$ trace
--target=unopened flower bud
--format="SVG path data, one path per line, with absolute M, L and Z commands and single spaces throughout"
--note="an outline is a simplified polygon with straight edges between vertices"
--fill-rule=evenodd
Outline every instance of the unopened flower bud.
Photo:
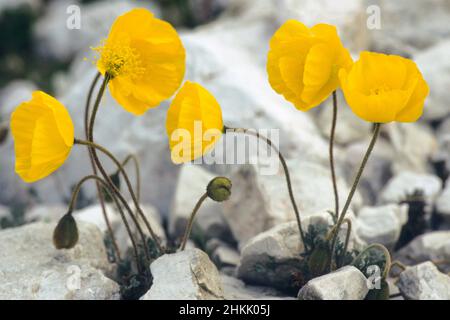
M 228 178 L 224 177 L 217 177 L 210 181 L 207 187 L 207 193 L 208 197 L 215 201 L 220 202 L 228 200 L 231 194 L 231 190 L 232 184 L 230 180 Z
M 53 240 L 54 246 L 58 249 L 68 249 L 72 248 L 77 244 L 79 235 L 78 234 L 78 230 L 76 222 L 71 213 L 67 213 L 61 218 L 56 227 L 53 234 Z
M 311 274 L 315 277 L 322 275 L 326 273 L 329 267 L 330 259 L 331 259 L 330 250 L 324 245 L 319 245 L 313 250 L 309 258 L 308 264 Z

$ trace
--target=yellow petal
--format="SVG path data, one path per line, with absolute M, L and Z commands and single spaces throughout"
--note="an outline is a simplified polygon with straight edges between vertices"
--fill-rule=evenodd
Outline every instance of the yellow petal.
M 144 38 L 147 36 L 148 30 L 151 26 L 152 20 L 155 18 L 152 12 L 146 9 L 142 8 L 136 8 L 118 17 L 114 22 L 109 33 L 108 40 L 112 41 L 116 41 L 121 39 L 122 33 L 127 33 L 130 37 L 137 38 Z
M 124 109 L 129 112 L 137 116 L 144 114 L 148 109 L 148 105 L 140 100 L 139 100 L 132 94 L 131 89 L 127 89 L 130 85 L 125 81 L 123 81 L 119 78 L 114 78 L 109 82 L 109 86 L 111 94 Z
M 309 103 L 315 99 L 318 92 L 330 81 L 333 65 L 332 49 L 327 45 L 322 43 L 312 47 L 309 51 L 306 58 L 303 79 L 304 88 L 301 97 L 307 103 Z M 320 97 L 317 99 L 321 100 L 325 99 L 332 92 L 325 93 L 325 97 Z
M 420 118 L 423 113 L 424 102 L 429 93 L 429 88 L 422 75 L 419 72 L 418 76 L 418 80 L 414 90 L 405 108 L 400 111 L 396 116 L 396 121 L 403 122 L 415 122 Z
M 320 23 L 311 27 L 310 31 L 313 36 L 321 40 L 322 42 L 327 43 L 332 47 L 335 47 L 339 45 L 340 41 L 337 34 L 337 30 L 335 26 L 330 25 L 328 24 Z
M 401 89 L 406 77 L 407 70 L 404 62 L 404 58 L 397 56 L 371 52 L 361 52 L 358 63 L 364 71 L 363 78 L 366 90 L 369 90 L 374 88 L 387 87 L 391 89 Z
M 171 151 L 172 162 L 179 163 L 191 161 L 202 156 L 211 149 L 220 138 L 223 128 L 223 124 L 221 110 L 219 105 L 215 98 L 204 88 L 197 83 L 186 82 L 175 97 L 167 113 L 166 128 L 169 140 L 169 144 Z
M 151 12 L 145 9 L 134 9 L 117 18 L 112 27 L 103 47 L 96 48 L 100 55 L 97 65 L 100 72 L 104 73 L 108 72 L 113 78 L 110 84 L 111 94 L 126 110 L 136 115 L 140 115 L 150 108 L 156 107 L 163 101 L 171 97 L 179 87 L 183 79 L 185 71 L 185 50 L 176 31 L 169 23 L 155 18 Z
M 272 38 L 270 42 L 270 46 L 275 48 L 287 41 L 290 41 L 298 39 L 302 39 L 302 36 L 309 36 L 309 29 L 302 23 L 296 20 L 291 19 L 285 22 L 276 32 Z
M 346 101 L 355 114 L 366 121 L 381 123 L 395 121 L 409 122 L 417 120 L 422 113 L 424 100 L 428 93 L 428 87 L 421 75 L 414 62 L 399 56 L 367 52 L 363 52 L 357 62 L 355 62 L 350 71 L 341 70 L 339 74 L 342 88 Z
M 269 80 L 273 87 L 276 91 L 284 96 L 287 100 L 292 102 L 299 109 L 303 110 L 306 106 L 302 99 L 300 94 L 303 90 L 303 84 L 301 78 L 299 78 L 299 75 L 303 74 L 303 70 L 304 66 L 299 58 L 297 59 L 293 57 L 288 56 L 284 56 L 279 58 L 278 65 L 280 77 L 281 78 L 277 79 L 273 77 Z M 278 84 L 276 82 L 278 79 Z
M 270 84 L 275 91 L 294 104 L 297 109 L 306 111 L 318 105 L 328 97 L 339 85 L 337 72 L 342 68 L 350 68 L 352 61 L 349 53 L 342 45 L 337 34 L 335 27 L 324 24 L 319 24 L 309 29 L 299 21 L 289 20 L 279 28 L 271 39 L 267 65 L 267 70 Z
M 65 144 L 69 147 L 73 146 L 74 140 L 74 127 L 70 115 L 65 107 L 57 100 L 51 96 L 42 91 L 35 91 L 33 94 L 33 98 L 38 98 L 43 104 L 51 106 L 51 109 L 53 113 L 60 135 L 64 140 Z
M 304 66 L 304 60 L 309 49 L 309 45 L 312 40 L 308 35 L 309 31 L 307 27 L 300 22 L 293 20 L 288 20 L 275 33 L 270 42 L 270 50 L 268 55 L 267 70 L 270 84 L 276 92 L 284 96 L 286 100 L 291 101 L 298 108 L 302 110 L 305 106 L 300 96 L 303 89 L 302 77 Z
M 33 93 L 31 101 L 23 103 L 16 108 L 11 117 L 11 130 L 14 138 L 16 163 L 16 173 L 26 182 L 30 183 L 41 179 L 49 175 L 56 170 L 64 163 L 68 156 L 74 141 L 74 131 L 72 122 L 67 111 L 61 103 L 52 97 L 42 92 L 38 91 Z

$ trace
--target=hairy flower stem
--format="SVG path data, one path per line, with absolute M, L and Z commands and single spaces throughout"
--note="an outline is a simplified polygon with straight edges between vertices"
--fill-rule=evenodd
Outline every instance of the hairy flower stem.
M 339 197 L 337 183 L 335 170 L 334 155 L 334 147 L 335 133 L 337 118 L 338 107 L 337 104 L 337 94 L 335 90 L 333 93 L 333 112 L 331 128 L 330 134 L 329 149 L 329 155 L 331 175 L 333 187 L 335 203 L 335 209 L 334 213 L 336 221 L 339 217 Z
M 347 219 L 344 219 L 343 223 L 347 223 L 347 229 L 346 236 L 344 244 L 343 252 L 341 258 L 341 262 L 343 262 L 346 253 L 348 248 L 349 243 L 352 230 L 352 224 L 350 219 L 346 218 Z
M 404 264 L 397 260 L 396 260 L 392 262 L 390 268 L 389 272 L 391 272 L 395 266 L 396 267 L 397 267 L 402 270 L 395 276 L 394 277 L 398 276 L 399 274 L 405 270 L 406 270 L 407 267 Z
M 374 130 L 372 138 L 368 148 L 365 154 L 361 164 L 358 170 L 352 186 L 343 208 L 335 227 L 331 248 L 331 262 L 333 259 L 334 253 L 337 239 L 340 227 L 342 224 L 353 197 L 356 191 L 359 182 L 365 167 L 372 151 L 374 147 L 380 131 L 381 125 L 380 123 L 375 123 Z M 331 264 L 330 269 L 331 271 Z
M 196 204 L 192 212 L 187 225 L 185 231 L 180 247 L 180 251 L 183 251 L 189 238 L 192 229 L 193 223 L 195 216 L 205 199 L 208 197 L 207 193 L 206 193 L 201 196 L 201 197 Z
M 386 264 L 382 274 L 382 278 L 385 280 L 390 270 L 392 265 L 391 260 L 391 256 L 387 248 L 384 246 L 380 244 L 376 243 L 374 243 L 365 248 L 354 260 L 355 261 L 356 261 L 360 258 L 367 252 L 371 249 L 375 248 L 382 251 L 385 257 Z
M 118 260 L 121 261 L 120 252 L 115 238 L 113 232 L 106 210 L 104 198 L 103 194 L 100 188 L 100 182 L 96 181 L 97 194 L 101 208 L 104 219 L 114 247 L 117 255 Z M 88 139 L 89 131 L 88 124 L 89 126 L 89 117 L 90 105 L 92 96 L 94 89 L 98 82 L 100 78 L 101 74 L 97 73 L 89 89 L 89 90 L 85 106 L 84 121 L 84 127 L 86 139 Z M 92 148 L 88 148 L 89 153 L 89 157 L 92 169 L 94 175 L 97 175 L 97 168 L 96 168 L 92 153 Z
M 96 184 L 101 185 L 110 197 L 114 200 L 115 206 L 116 206 L 125 225 L 128 234 L 132 243 L 133 248 L 137 267 L 141 274 L 142 268 L 140 263 L 137 245 L 130 227 L 127 221 L 122 208 L 118 202 L 117 197 L 113 196 L 113 192 L 107 183 L 102 179 L 96 175 L 90 175 L 83 178 L 78 182 L 73 191 L 71 200 L 69 206 L 68 212 L 72 212 L 75 207 L 79 192 L 82 186 L 86 181 L 91 180 L 95 180 Z M 120 256 L 119 252 L 116 253 Z
M 141 191 L 139 190 L 141 189 L 140 184 L 140 167 L 139 162 L 137 156 L 133 154 L 129 154 L 124 160 L 122 163 L 122 167 L 125 167 L 131 159 L 132 160 L 133 160 L 135 168 L 136 182 L 136 196 L 138 203 L 140 200 L 140 195 Z
M 102 173 L 103 168 L 101 166 L 100 170 L 105 180 L 109 179 L 108 184 L 109 186 L 114 192 L 129 213 L 133 221 L 136 226 L 138 233 L 139 233 L 143 243 L 145 254 L 149 260 L 149 249 L 147 243 L 146 238 L 140 225 L 138 221 L 126 200 L 120 192 L 120 191 L 114 184 L 109 177 L 105 170 Z M 109 157 L 115 164 L 117 166 L 122 169 L 120 170 L 123 175 L 123 169 L 121 166 L 119 161 L 106 149 L 101 146 L 89 141 L 80 140 L 75 138 L 75 144 L 90 146 L 100 151 Z M 153 234 L 152 237 L 154 236 L 156 239 L 156 235 Z
M 231 128 L 224 125 L 224 133 L 228 132 L 241 133 L 250 135 L 254 136 L 263 141 L 277 153 L 284 170 L 288 190 L 290 199 L 293 207 L 297 222 L 301 239 L 306 251 L 307 251 L 306 243 L 299 212 L 294 196 L 289 172 L 286 162 L 283 156 L 276 146 L 272 142 L 271 140 L 261 135 L 257 132 L 252 131 L 248 129 L 242 128 Z
M 99 149 L 100 146 L 96 145 L 93 140 L 93 132 L 96 115 L 102 98 L 106 89 L 106 87 L 110 79 L 110 75 L 106 74 L 103 82 L 96 99 L 90 120 L 89 129 L 89 134 L 88 145 L 93 146 L 94 148 L 92 153 L 94 161 L 102 174 L 105 180 L 110 184 L 112 189 L 118 194 L 119 198 L 122 198 L 121 201 L 125 200 L 118 189 L 111 180 L 109 176 L 99 160 L 97 153 L 95 149 L 98 149 L 106 154 L 116 165 L 120 170 L 124 178 L 133 201 L 135 207 L 139 214 L 139 215 L 144 222 L 154 242 L 160 253 L 164 252 L 159 240 L 152 228 L 141 208 L 138 202 L 130 181 L 126 172 L 123 168 L 118 160 L 107 150 L 105 148 Z M 148 248 L 146 241 L 143 247 Z M 126 202 L 125 206 L 129 206 Z M 146 250 L 147 255 L 148 254 L 148 250 Z

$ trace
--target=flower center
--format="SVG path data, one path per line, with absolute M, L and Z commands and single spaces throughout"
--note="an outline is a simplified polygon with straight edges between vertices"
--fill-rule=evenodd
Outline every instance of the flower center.
M 388 91 L 390 91 L 390 88 L 385 84 L 384 84 L 380 86 L 375 88 L 371 88 L 370 90 L 370 94 L 373 95 L 380 95 Z
M 98 62 L 101 68 L 105 70 L 112 78 L 120 76 L 135 78 L 144 73 L 144 70 L 138 54 L 136 52 L 130 45 L 130 41 L 127 39 L 122 37 L 119 41 L 103 41 L 103 45 L 92 49 L 100 55 Z

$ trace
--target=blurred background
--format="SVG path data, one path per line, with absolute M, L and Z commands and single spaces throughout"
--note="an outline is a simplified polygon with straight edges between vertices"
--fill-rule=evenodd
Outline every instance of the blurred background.
M 0 0 L 0 122 L 7 127 L 10 113 L 20 102 L 30 99 L 32 90 L 41 89 L 57 97 L 69 109 L 78 135 L 83 135 L 82 118 L 87 91 L 96 72 L 91 48 L 107 36 L 111 24 L 117 16 L 135 7 L 146 7 L 157 16 L 170 22 L 178 29 L 187 52 L 187 79 L 199 82 L 215 95 L 222 107 L 225 121 L 228 125 L 260 129 L 280 129 L 280 148 L 289 159 L 326 170 L 322 181 L 307 172 L 297 172 L 300 177 L 295 186 L 306 213 L 332 206 L 332 193 L 327 171 L 328 161 L 327 141 L 331 118 L 330 100 L 306 114 L 298 111 L 270 88 L 265 70 L 269 40 L 278 27 L 289 18 L 297 19 L 310 26 L 322 22 L 335 25 L 345 45 L 356 59 L 361 50 L 372 50 L 414 58 L 431 88 L 422 119 L 418 123 L 386 125 L 362 181 L 354 210 L 364 206 L 393 202 L 399 203 L 418 190 L 428 207 L 427 220 L 435 229 L 444 228 L 450 217 L 450 192 L 447 180 L 450 161 L 450 0 L 340 0 L 156 0 L 152 1 L 106 0 Z M 184 209 L 193 207 L 197 196 L 202 194 L 201 174 L 171 163 L 164 125 L 168 102 L 138 118 L 126 113 L 108 94 L 101 107 L 95 134 L 98 142 L 108 147 L 121 159 L 131 152 L 138 155 L 142 168 L 143 202 L 153 206 L 164 217 L 174 216 L 177 199 L 188 199 Z M 0 144 L 0 225 L 5 228 L 41 219 L 53 219 L 62 215 L 74 184 L 91 170 L 86 152 L 80 147 L 74 148 L 68 162 L 55 174 L 32 185 L 24 184 L 14 173 L 13 141 L 9 134 Z M 336 153 L 339 178 L 348 186 L 365 149 L 371 133 L 371 125 L 355 118 L 340 95 Z M 82 208 L 96 203 L 93 186 L 85 186 L 78 206 Z M 213 173 L 229 174 L 230 167 L 217 165 L 204 168 Z M 69 26 L 79 9 L 79 29 Z M 180 189 L 180 183 L 190 186 L 191 191 Z M 232 225 L 233 235 L 239 234 Z M 270 223 L 260 228 L 270 228 Z

